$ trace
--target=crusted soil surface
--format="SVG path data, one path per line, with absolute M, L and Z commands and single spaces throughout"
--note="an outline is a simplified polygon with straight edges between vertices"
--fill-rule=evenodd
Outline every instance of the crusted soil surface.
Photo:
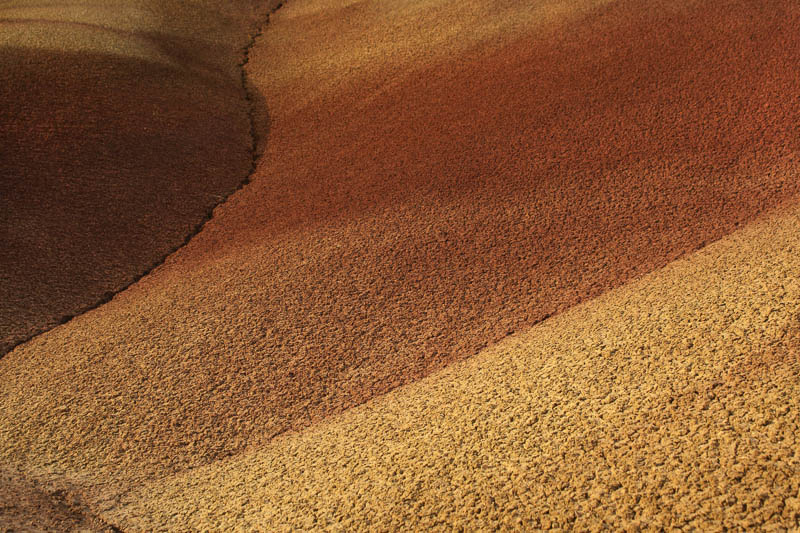
M 77 496 L 64 489 L 46 489 L 17 472 L 0 467 L 0 533 L 32 533 L 47 532 L 116 533 L 120 531 L 116 526 L 109 525 L 97 517 L 91 515 L 86 507 Z
M 299 527 L 364 528 L 399 525 L 489 527 L 504 518 L 528 525 L 621 525 L 751 521 L 792 524 L 797 487 L 796 456 L 788 452 L 797 429 L 795 348 L 790 334 L 796 310 L 796 201 L 800 192 L 800 33 L 800 5 L 790 0 L 745 1 L 541 0 L 534 3 L 427 0 L 408 2 L 293 0 L 277 11 L 248 53 L 248 93 L 269 106 L 252 106 L 255 131 L 241 149 L 262 155 L 248 185 L 231 196 L 190 242 L 113 300 L 19 346 L 0 361 L 0 462 L 46 484 L 67 478 L 93 513 L 130 530 Z M 766 449 L 756 431 L 771 405 L 779 433 Z M 725 397 L 726 418 L 692 403 L 717 392 Z M 727 419 L 734 447 L 706 453 L 711 437 L 721 441 Z M 760 492 L 763 514 L 748 495 L 720 501 L 729 488 Z M 750 368 L 774 370 L 776 397 L 768 380 L 749 379 Z M 722 389 L 710 385 L 733 361 L 738 369 Z M 726 485 L 720 477 L 737 463 L 748 469 Z M 772 323 L 754 313 L 777 305 Z M 740 341 L 727 339 L 739 319 Z M 703 247 L 746 225 L 731 238 Z M 747 227 L 773 208 L 778 213 Z
M 142 0 L 92 0 L 49 2 L 18 0 L 0 3 L 0 225 L 0 357 L 17 344 L 111 298 L 113 294 L 135 281 L 196 233 L 215 207 L 247 178 L 253 166 L 250 110 L 240 71 L 245 46 L 262 20 L 267 3 L 252 0 L 187 2 Z
M 780 531 L 800 526 L 800 204 L 751 225 L 686 258 L 504 340 L 472 358 L 306 430 L 275 439 L 270 446 L 144 486 L 127 496 L 110 516 L 127 530 L 230 530 L 263 531 L 522 530 L 559 528 L 580 530 L 751 530 L 755 528 Z

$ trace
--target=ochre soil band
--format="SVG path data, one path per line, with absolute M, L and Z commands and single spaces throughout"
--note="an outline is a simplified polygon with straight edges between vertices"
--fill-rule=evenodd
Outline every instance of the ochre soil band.
M 305 430 L 274 439 L 269 446 L 143 486 L 129 494 L 106 516 L 127 531 L 148 531 L 153 529 L 285 531 L 488 530 L 513 531 L 558 528 L 569 530 L 661 531 L 676 528 L 710 531 L 800 527 L 800 224 L 800 204 L 750 225 L 700 251 L 498 343 L 470 359 Z
M 219 208 L 201 233 L 147 277 L 103 306 L 12 351 L 0 363 L 1 460 L 42 478 L 72 476 L 102 500 L 145 479 L 204 464 L 264 444 L 287 431 L 302 428 L 473 355 L 489 345 L 714 241 L 771 207 L 798 197 L 800 82 L 795 65 L 800 64 L 800 10 L 794 2 L 672 2 L 657 11 L 644 1 L 548 3 L 570 7 L 541 23 L 505 31 L 517 8 L 506 7 L 496 29 L 465 45 L 443 40 L 445 53 L 431 46 L 377 65 L 353 35 L 376 35 L 373 46 L 398 46 L 413 28 L 444 27 L 481 2 L 459 3 L 459 9 L 429 0 L 406 29 L 403 9 L 384 13 L 371 1 L 339 8 L 311 1 L 283 6 L 251 55 L 248 72 L 253 85 L 269 105 L 270 137 L 252 182 Z M 303 58 L 326 34 L 335 35 L 325 52 L 330 59 L 304 67 Z

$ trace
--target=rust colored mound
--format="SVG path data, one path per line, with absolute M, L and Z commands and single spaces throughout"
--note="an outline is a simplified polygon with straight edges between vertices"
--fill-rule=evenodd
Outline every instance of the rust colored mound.
M 85 1 L 43 6 L 38 2 L 16 2 L 0 7 L 0 240 L 0 357 L 18 343 L 106 299 L 141 276 L 187 239 L 221 200 L 240 185 L 253 168 L 251 126 L 241 72 L 236 66 L 262 9 L 247 1 L 215 9 L 212 3 L 178 14 L 170 2 L 95 3 Z M 217 24 L 226 27 L 190 38 L 180 27 L 189 20 L 197 30 Z M 215 22 L 196 22 L 203 16 Z
M 382 2 L 334 3 L 310 0 L 284 6 L 252 51 L 247 74 L 271 105 L 270 141 L 252 182 L 219 208 L 200 234 L 151 274 L 104 306 L 13 350 L 0 363 L 0 460 L 25 470 L 46 467 L 53 476 L 72 476 L 106 498 L 138 481 L 214 461 L 342 411 L 480 351 L 486 345 L 691 252 L 800 192 L 797 125 L 800 121 L 800 80 L 794 66 L 800 63 L 800 11 L 794 1 L 742 2 L 668 2 L 657 9 L 643 0 L 611 2 L 542 2 L 555 13 L 541 19 L 522 16 L 532 8 L 506 5 L 495 20 L 483 2 L 422 1 L 416 9 L 383 11 Z M 467 13 L 490 13 L 483 23 L 489 30 L 474 41 L 435 37 Z M 405 39 L 420 28 L 434 28 L 413 43 L 436 43 L 381 63 L 371 50 L 406 50 Z M 302 61 L 324 41 L 327 61 Z
M 103 516 L 127 531 L 178 530 L 312 531 L 670 531 L 795 531 L 800 525 L 800 259 L 800 204 L 770 215 L 689 256 L 498 343 L 466 361 L 309 428 L 275 439 L 270 445 L 203 467 L 145 484 L 125 495 L 120 504 Z

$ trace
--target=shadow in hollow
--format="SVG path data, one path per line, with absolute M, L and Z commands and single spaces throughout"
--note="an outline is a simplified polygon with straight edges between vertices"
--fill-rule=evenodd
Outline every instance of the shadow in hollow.
M 263 97 L 251 89 L 248 97 L 239 80 L 117 55 L 6 47 L 0 50 L 0 225 L 0 357 L 26 340 L 104 302 L 154 268 L 201 229 L 215 207 L 247 181 L 255 165 L 253 134 L 264 143 L 268 133 L 268 120 L 254 130 L 250 115 L 268 116 Z

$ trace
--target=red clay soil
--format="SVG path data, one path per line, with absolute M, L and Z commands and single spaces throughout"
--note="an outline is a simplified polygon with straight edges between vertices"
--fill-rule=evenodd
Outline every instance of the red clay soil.
M 241 51 L 260 20 L 255 3 L 239 1 L 237 7 L 185 10 L 183 20 L 172 18 L 168 1 L 145 12 L 164 17 L 140 28 L 116 27 L 112 19 L 95 25 L 76 20 L 76 3 L 46 5 L 15 2 L 0 9 L 0 95 L 0 330 L 0 357 L 18 343 L 106 299 L 142 275 L 180 245 L 210 214 L 212 209 L 246 179 L 254 164 L 248 102 L 236 64 L 242 61 Z M 180 24 L 204 16 L 229 25 L 215 34 L 211 29 L 194 39 L 181 35 Z M 81 6 L 104 17 L 102 8 L 84 0 Z M 114 9 L 118 12 L 146 2 L 130 2 Z
M 89 475 L 114 472 L 116 484 L 135 472 L 159 474 L 227 456 L 251 444 L 339 412 L 478 352 L 482 347 L 696 249 L 800 192 L 800 73 L 800 11 L 793 0 L 698 2 L 671 2 L 657 9 L 644 0 L 621 0 L 577 20 L 535 29 L 452 56 L 367 74 L 393 81 L 377 93 L 349 90 L 334 91 L 289 114 L 274 113 L 267 151 L 251 183 L 223 205 L 201 233 L 157 270 L 107 304 L 18 348 L 0 361 L 0 431 L 20 436 L 5 448 L 4 460 L 21 465 L 45 462 Z M 283 65 L 268 31 L 253 51 L 247 71 L 267 101 L 291 98 L 274 91 L 268 69 Z M 343 25 L 370 15 L 370 2 L 360 2 L 339 19 Z M 290 23 L 292 2 L 279 11 L 274 24 Z

